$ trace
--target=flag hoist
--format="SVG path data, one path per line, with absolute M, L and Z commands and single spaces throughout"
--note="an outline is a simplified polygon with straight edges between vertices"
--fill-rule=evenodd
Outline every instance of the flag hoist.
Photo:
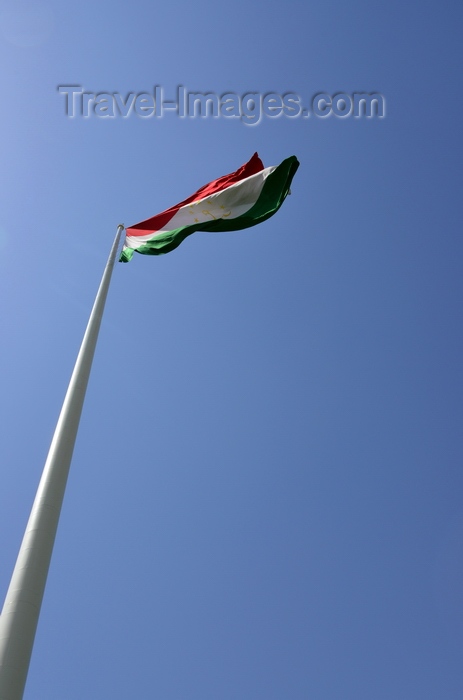
M 104 307 L 120 239 L 124 226 L 120 224 L 105 268 L 63 404 L 13 573 L 0 618 L 0 700 L 18 700 L 22 699 L 50 562 L 74 446 Z

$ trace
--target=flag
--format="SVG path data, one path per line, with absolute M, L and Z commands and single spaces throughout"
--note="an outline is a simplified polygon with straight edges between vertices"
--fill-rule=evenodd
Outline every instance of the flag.
M 291 156 L 277 166 L 265 168 L 256 152 L 247 163 L 234 172 L 211 182 L 201 188 L 189 198 L 151 218 L 126 228 L 126 238 L 120 258 L 120 262 L 129 262 L 135 252 L 148 255 L 158 255 L 170 252 L 180 245 L 188 236 L 197 231 L 215 232 L 239 230 L 258 224 L 272 216 L 281 206 L 289 191 L 292 179 L 299 165 L 295 156 Z

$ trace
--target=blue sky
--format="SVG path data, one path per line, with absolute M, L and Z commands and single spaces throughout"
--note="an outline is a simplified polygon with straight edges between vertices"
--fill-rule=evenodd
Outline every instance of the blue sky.
M 0 510 L 0 596 L 4 597 L 66 387 L 118 222 L 132 224 L 182 200 L 206 182 L 238 168 L 257 150 L 267 166 L 295 154 L 301 163 L 289 197 L 277 215 L 257 228 L 226 234 L 197 233 L 171 254 L 154 258 L 141 256 L 115 267 L 76 446 L 25 693 L 25 700 L 158 698 L 162 700 L 429 700 L 462 698 L 462 397 L 461 152 L 461 6 L 454 2 L 311 2 L 160 3 L 95 1 L 91 3 L 0 3 L 2 155 L 0 227 L 3 379 L 0 406 L 2 424 Z M 387 99 L 385 118 L 267 118 L 255 126 L 224 118 L 67 118 L 57 86 L 74 84 L 93 92 L 150 92 L 159 84 L 173 97 L 178 84 L 197 92 L 297 93 L 307 105 L 315 93 L 379 92 Z

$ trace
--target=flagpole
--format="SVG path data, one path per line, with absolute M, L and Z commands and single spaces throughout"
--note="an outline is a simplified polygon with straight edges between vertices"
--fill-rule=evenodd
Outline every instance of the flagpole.
M 44 591 L 75 441 L 102 317 L 121 234 L 125 226 L 120 224 L 105 268 L 63 404 L 13 573 L 0 618 L 0 700 L 22 700 Z

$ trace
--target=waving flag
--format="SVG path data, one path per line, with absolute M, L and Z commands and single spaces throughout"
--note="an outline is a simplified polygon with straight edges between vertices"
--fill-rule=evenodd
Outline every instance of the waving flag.
M 178 247 L 185 238 L 197 231 L 217 232 L 238 230 L 253 226 L 266 220 L 279 209 L 287 195 L 294 175 L 299 165 L 295 156 L 291 156 L 277 166 L 265 168 L 256 152 L 249 161 L 235 172 L 208 183 L 187 199 L 157 215 L 127 228 L 125 242 L 120 259 L 121 263 L 130 261 L 135 252 L 147 255 L 157 255 L 167 253 Z

